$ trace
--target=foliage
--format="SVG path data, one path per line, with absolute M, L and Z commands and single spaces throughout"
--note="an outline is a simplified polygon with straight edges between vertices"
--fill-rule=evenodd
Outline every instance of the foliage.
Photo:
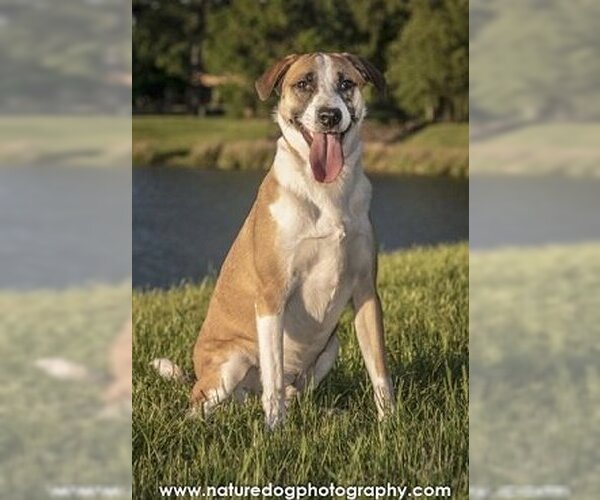
M 271 106 L 258 103 L 253 88 L 254 79 L 273 62 L 287 53 L 311 51 L 347 51 L 363 56 L 383 71 L 395 69 L 387 56 L 390 43 L 401 35 L 414 7 L 406 0 L 133 0 L 132 63 L 128 37 L 131 14 L 129 7 L 118 0 L 55 0 L 51 5 L 31 0 L 24 1 L 8 0 L 0 12 L 1 59 L 5 76 L 0 83 L 0 109 L 12 111 L 77 111 L 105 110 L 124 112 L 123 103 L 128 101 L 130 90 L 127 79 L 131 62 L 133 66 L 133 103 L 136 110 L 160 112 L 174 111 L 192 114 L 223 110 L 234 115 L 267 115 Z M 388 99 L 371 96 L 369 102 L 373 116 L 387 118 L 415 113 L 396 98 L 397 92 L 392 92 Z M 213 95 L 200 79 L 203 73 L 220 76 L 229 75 L 237 77 L 228 87 L 217 87 Z M 456 24 L 466 31 L 466 13 L 461 12 Z M 466 60 L 455 63 L 466 65 Z
M 405 17 L 404 3 L 393 0 L 365 0 L 357 2 L 337 1 L 274 0 L 263 2 L 251 0 L 234 0 L 218 8 L 210 9 L 207 14 L 206 37 L 203 49 L 203 58 L 209 71 L 217 73 L 232 73 L 244 75 L 246 85 L 229 88 L 224 98 L 229 112 L 240 115 L 248 111 L 265 115 L 270 110 L 268 105 L 258 105 L 252 82 L 270 65 L 285 54 L 318 51 L 354 52 L 368 58 L 381 67 L 386 63 L 382 56 L 386 45 L 393 36 Z
M 329 484 L 386 484 L 392 477 L 407 485 L 443 484 L 452 486 L 453 498 L 467 498 L 468 468 L 468 253 L 466 244 L 400 252 L 380 257 L 380 292 L 384 308 L 387 348 L 399 403 L 396 416 L 381 425 L 377 423 L 371 389 L 353 331 L 350 314 L 345 314 L 338 329 L 342 346 L 340 356 L 332 372 L 314 394 L 307 394 L 292 406 L 286 426 L 271 434 L 265 431 L 259 401 L 252 399 L 246 405 L 227 404 L 208 421 L 185 418 L 189 387 L 159 379 L 149 366 L 150 359 L 167 356 L 189 371 L 191 349 L 206 310 L 212 287 L 212 282 L 182 286 L 166 291 L 134 292 L 134 410 L 133 433 L 134 494 L 136 498 L 154 498 L 158 485 L 181 484 L 197 485 L 234 483 L 239 484 Z
M 393 93 L 400 105 L 410 113 L 424 117 L 431 122 L 437 119 L 467 120 L 468 114 L 468 0 L 444 0 L 438 3 L 433 3 L 429 0 L 414 0 L 411 4 L 411 16 L 405 27 L 389 47 L 388 80 Z
M 123 107 L 129 103 L 130 88 L 118 79 L 129 73 L 131 61 L 130 41 L 128 36 L 131 20 L 129 7 L 120 0 L 105 0 L 101 3 L 76 0 L 55 0 L 51 2 L 39 2 L 31 0 L 4 0 L 0 8 L 0 62 L 2 66 L 2 77 L 0 81 L 0 111 L 12 113 L 52 113 L 65 110 L 79 113 L 129 111 Z
M 271 104 L 259 104 L 252 82 L 270 65 L 285 54 L 318 51 L 353 52 L 369 60 L 384 72 L 389 69 L 393 92 L 386 98 L 371 96 L 369 100 L 374 116 L 384 117 L 412 115 L 422 117 L 427 107 L 422 101 L 438 99 L 432 118 L 466 120 L 466 94 L 468 15 L 465 0 L 446 0 L 439 6 L 425 7 L 425 3 L 389 0 L 336 1 L 332 0 L 271 0 L 260 2 L 249 0 L 190 2 L 170 2 L 135 0 L 134 5 L 148 4 L 152 7 L 137 10 L 134 32 L 134 48 L 136 61 L 135 74 L 140 81 L 133 90 L 136 98 L 147 92 L 154 92 L 150 97 L 155 98 L 175 87 L 181 95 L 189 84 L 189 67 L 186 74 L 186 61 L 193 47 L 191 39 L 201 40 L 202 70 L 212 74 L 236 76 L 238 81 L 215 90 L 211 105 L 237 116 L 268 115 Z M 432 75 L 437 75 L 434 87 L 418 88 L 420 103 L 414 104 L 411 86 Z M 424 38 L 436 40 L 426 47 L 431 57 L 424 75 L 416 48 L 420 50 Z M 396 76 L 403 73 L 407 62 L 413 78 L 397 80 Z M 176 18 L 182 17 L 175 30 L 169 28 L 175 24 L 170 13 Z M 392 42 L 396 45 L 391 56 L 387 57 Z M 191 18 L 203 20 L 195 24 L 187 22 Z M 431 20 L 426 17 L 431 12 L 435 13 Z M 399 50 L 402 57 L 395 57 Z
M 471 95 L 475 116 L 479 120 L 501 121 L 515 124 L 551 120 L 590 120 L 600 118 L 600 106 L 596 97 L 600 72 L 600 60 L 596 55 L 598 45 L 597 20 L 600 15 L 600 4 L 594 0 L 556 1 L 490 0 L 479 4 L 473 13 L 473 33 L 471 49 Z
M 177 94 L 186 93 L 194 71 L 200 69 L 199 46 L 203 30 L 204 14 L 203 10 L 204 2 L 196 0 L 172 0 L 159 2 L 152 0 L 133 0 L 133 10 L 135 22 L 133 28 L 132 41 L 134 52 L 133 71 L 135 76 L 133 90 L 134 100 L 138 106 L 144 104 L 144 99 L 164 99 L 166 104 L 176 99 Z

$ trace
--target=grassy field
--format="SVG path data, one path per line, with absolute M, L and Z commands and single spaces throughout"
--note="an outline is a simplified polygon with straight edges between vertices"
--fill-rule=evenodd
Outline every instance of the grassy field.
M 275 149 L 275 141 L 279 134 L 277 126 L 270 120 L 242 120 L 226 118 L 205 118 L 148 116 L 133 118 L 133 165 L 166 165 L 228 169 L 267 169 L 271 164 Z M 402 130 L 396 125 L 383 125 L 368 121 L 364 128 L 364 163 L 366 170 L 408 174 L 468 176 L 468 126 L 464 124 L 439 124 L 431 126 L 403 140 L 398 140 Z
M 6 166 L 26 164 L 45 165 L 92 166 L 129 166 L 131 162 L 131 121 L 130 117 L 104 116 L 5 116 L 0 118 L 0 164 Z
M 553 123 L 525 127 L 471 143 L 470 151 L 471 157 L 471 173 L 478 174 L 547 175 L 552 174 L 593 177 L 600 177 L 600 149 L 597 144 L 600 133 L 600 123 Z
M 399 403 L 396 416 L 383 424 L 377 423 L 371 389 L 354 336 L 350 313 L 344 314 L 339 331 L 342 349 L 335 368 L 315 393 L 294 404 L 284 427 L 273 433 L 264 431 L 261 406 L 256 399 L 243 406 L 228 403 L 207 422 L 185 418 L 189 387 L 159 379 L 148 364 L 155 357 L 167 357 L 191 371 L 191 350 L 206 310 L 212 287 L 211 281 L 196 285 L 185 285 L 166 291 L 134 292 L 134 410 L 133 433 L 134 498 L 156 498 L 158 485 L 257 484 L 272 482 L 276 484 L 362 484 L 451 485 L 454 498 L 467 498 L 468 468 L 468 253 L 466 244 L 397 252 L 380 257 L 380 290 L 384 308 L 388 350 Z
M 577 245 L 511 249 L 470 253 L 470 478 L 473 488 L 471 498 L 551 498 L 596 499 L 600 490 L 598 431 L 600 427 L 600 344 L 600 308 L 597 303 L 600 292 L 600 243 Z M 556 485 L 565 489 L 561 495 L 518 493 L 517 487 Z M 509 497 L 507 485 L 515 485 Z
M 122 489 L 123 493 L 112 498 L 127 499 L 131 477 L 131 421 L 127 414 L 104 419 L 102 397 L 107 375 L 107 350 L 122 327 L 130 308 L 130 282 L 119 285 L 100 285 L 62 291 L 0 292 L 0 349 L 2 353 L 0 397 L 0 497 L 15 500 L 26 500 L 52 497 L 51 488 L 70 485 L 77 486 L 105 485 Z M 97 380 L 59 380 L 49 377 L 34 366 L 36 360 L 44 357 L 60 357 L 81 364 L 99 376 Z

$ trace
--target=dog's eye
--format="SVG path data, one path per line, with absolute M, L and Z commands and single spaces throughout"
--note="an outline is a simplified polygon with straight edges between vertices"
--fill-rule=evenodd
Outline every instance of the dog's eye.
M 342 91 L 347 91 L 351 89 L 355 86 L 355 83 L 353 81 L 346 79 L 342 81 L 341 81 L 339 85 L 339 89 Z
M 300 80 L 295 84 L 296 88 L 300 89 L 301 90 L 306 90 L 308 83 L 306 80 Z

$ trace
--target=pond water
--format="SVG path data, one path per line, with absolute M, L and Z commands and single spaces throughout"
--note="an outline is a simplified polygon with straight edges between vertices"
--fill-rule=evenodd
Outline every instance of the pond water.
M 124 168 L 1 167 L 0 175 L 0 289 L 62 288 L 90 283 L 121 282 L 131 276 L 131 245 L 133 236 L 133 277 L 135 286 L 168 286 L 184 280 L 196 280 L 218 269 L 252 202 L 263 172 L 228 172 L 157 168 L 135 168 L 133 172 L 133 235 L 131 231 L 131 170 Z M 540 177 L 472 176 L 469 182 L 438 178 L 374 176 L 372 215 L 383 252 L 418 245 L 470 240 L 471 249 L 481 249 L 520 245 L 566 244 L 600 239 L 600 181 L 591 179 L 573 179 L 556 176 Z
M 26 290 L 40 288 L 62 288 L 93 283 L 120 283 L 131 277 L 131 170 L 125 166 L 100 168 L 85 167 L 23 166 L 14 167 L 2 166 L 0 170 L 0 289 Z
M 254 199 L 265 172 L 236 172 L 151 167 L 133 169 L 133 283 L 135 287 L 165 287 L 187 280 L 197 280 L 218 270 Z M 374 189 L 372 208 L 372 217 L 382 252 L 411 246 L 463 241 L 468 238 L 468 181 L 438 178 L 384 176 L 370 176 Z
M 566 244 L 600 240 L 600 181 L 596 178 L 581 178 L 553 175 L 535 177 L 513 176 L 470 176 L 470 248 L 475 249 L 495 248 L 505 246 L 528 246 L 552 244 Z

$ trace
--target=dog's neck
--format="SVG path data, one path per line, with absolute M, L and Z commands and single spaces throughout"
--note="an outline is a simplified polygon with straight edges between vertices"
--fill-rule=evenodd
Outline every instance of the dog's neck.
M 290 190 L 298 195 L 318 202 L 325 199 L 338 200 L 349 196 L 357 179 L 364 175 L 361 164 L 362 146 L 359 133 L 360 124 L 353 124 L 346 134 L 343 141 L 344 166 L 337 179 L 331 183 L 321 183 L 315 180 L 310 167 L 309 158 L 310 149 L 300 131 L 285 120 L 278 112 L 275 119 L 281 130 L 282 134 L 277 143 L 277 151 L 275 157 L 273 169 L 277 180 L 282 187 Z

